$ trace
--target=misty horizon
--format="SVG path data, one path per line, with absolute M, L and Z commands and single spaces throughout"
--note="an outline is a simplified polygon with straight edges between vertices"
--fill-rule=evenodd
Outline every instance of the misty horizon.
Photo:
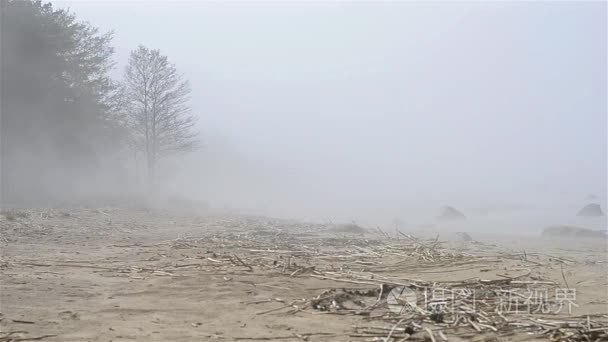
M 104 32 L 113 31 L 114 67 L 110 75 L 120 81 L 130 53 L 139 43 L 164 52 L 192 86 L 191 105 L 201 132 L 202 150 L 166 160 L 159 171 L 165 193 L 206 201 L 212 206 L 241 208 L 249 212 L 322 220 L 326 218 L 375 222 L 406 216 L 418 224 L 430 220 L 442 205 L 453 205 L 473 217 L 501 210 L 525 220 L 532 211 L 536 220 L 559 221 L 571 216 L 587 202 L 598 202 L 606 209 L 607 168 L 606 71 L 606 3 L 592 3 L 286 3 L 104 2 L 56 1 L 53 6 L 71 10 L 80 21 L 87 21 Z
M 351 341 L 551 341 L 555 342 L 608 341 L 608 2 L 604 1 L 234 1 L 156 0 L 152 1 L 0 0 L 0 341 Z

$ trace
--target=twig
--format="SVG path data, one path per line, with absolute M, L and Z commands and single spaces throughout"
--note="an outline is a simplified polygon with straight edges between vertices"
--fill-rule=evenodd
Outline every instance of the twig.
M 253 269 L 250 265 L 246 264 L 243 260 L 241 260 L 235 253 L 234 256 L 241 264 L 242 265 L 246 267 L 250 270 L 253 271 Z
M 569 286 L 564 273 L 563 268 L 563 264 L 560 264 L 560 266 L 561 274 L 567 289 L 569 289 Z
M 426 327 L 424 329 L 429 335 L 432 342 L 436 342 L 435 338 L 432 331 L 431 332 L 430 328 Z
M 57 335 L 41 335 L 43 336 L 33 337 L 17 338 L 13 338 L 7 341 L 13 342 L 22 341 L 34 341 L 41 340 L 45 338 L 54 337 L 59 336 Z
M 404 318 L 400 320 L 394 325 L 393 326 L 389 332 L 386 338 L 385 337 L 385 341 L 389 341 L 393 333 L 398 325 L 402 323 L 405 319 L 406 318 Z

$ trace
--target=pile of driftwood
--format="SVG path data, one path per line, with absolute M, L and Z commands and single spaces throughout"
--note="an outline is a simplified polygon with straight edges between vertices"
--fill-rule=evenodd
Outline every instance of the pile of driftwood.
M 367 324 L 354 326 L 350 337 L 381 341 L 420 340 L 447 341 L 452 337 L 468 339 L 480 334 L 501 337 L 531 336 L 556 341 L 608 341 L 608 315 L 587 315 L 582 317 L 559 315 L 557 311 L 564 313 L 569 302 L 559 296 L 560 284 L 554 280 L 544 279 L 528 270 L 520 268 L 519 275 L 498 274 L 500 279 L 485 279 L 475 278 L 462 281 L 431 282 L 407 277 L 407 273 L 441 272 L 446 268 L 466 268 L 514 259 L 533 266 L 543 265 L 538 254 L 529 253 L 492 255 L 475 255 L 442 247 L 439 238 L 424 240 L 397 231 L 391 235 L 379 230 L 373 237 L 331 234 L 317 226 L 306 227 L 298 226 L 293 229 L 269 230 L 261 226 L 258 230 L 224 231 L 202 239 L 184 239 L 166 242 L 174 248 L 188 248 L 201 244 L 214 251 L 207 259 L 218 270 L 223 270 L 227 276 L 236 272 L 272 272 L 291 277 L 312 277 L 342 283 L 344 287 L 330 287 L 310 299 L 280 300 L 283 306 L 257 314 L 273 313 L 294 314 L 300 313 L 361 316 Z M 566 263 L 565 259 L 549 256 L 544 262 Z
M 280 307 L 258 313 L 341 315 L 359 317 L 350 338 L 383 341 L 422 340 L 447 341 L 453 338 L 468 339 L 483 333 L 495 338 L 529 336 L 557 341 L 608 341 L 608 315 L 587 315 L 583 317 L 556 314 L 557 309 L 568 304 L 566 293 L 559 297 L 560 283 L 532 272 L 532 268 L 551 263 L 568 263 L 573 261 L 555 256 L 540 257 L 539 253 L 476 253 L 444 247 L 438 236 L 432 239 L 420 239 L 397 230 L 387 233 L 379 229 L 373 232 L 350 234 L 321 225 L 308 225 L 296 222 L 276 222 L 259 218 L 246 219 L 240 218 L 214 222 L 213 226 L 202 227 L 203 237 L 182 237 L 150 245 L 138 244 L 112 245 L 121 248 L 150 248 L 160 254 L 135 264 L 107 264 L 64 261 L 60 263 L 47 263 L 25 260 L 1 262 L 0 267 L 10 267 L 12 263 L 42 267 L 86 267 L 106 275 L 139 279 L 158 276 L 171 277 L 184 272 L 205 271 L 228 279 L 240 274 L 279 276 L 294 278 L 305 277 L 327 280 L 328 287 L 311 298 L 270 299 L 282 303 Z M 457 270 L 488 268 L 509 259 L 516 260 L 519 267 L 497 275 L 498 279 L 473 278 L 462 280 L 427 281 L 419 274 L 443 274 Z M 197 249 L 197 254 L 188 256 L 188 262 L 165 262 L 163 253 L 167 250 L 182 250 Z M 17 341 L 14 336 L 0 335 L 0 341 Z M 563 282 L 569 290 L 565 276 Z
M 403 287 L 383 284 L 376 288 L 347 288 L 326 290 L 298 307 L 294 312 L 309 308 L 326 314 L 355 315 L 364 316 L 372 325 L 357 325 L 351 337 L 377 338 L 384 341 L 414 339 L 448 341 L 448 336 L 455 336 L 466 339 L 485 333 L 495 336 L 510 336 L 518 334 L 529 334 L 549 338 L 554 341 L 604 341 L 608 336 L 608 315 L 561 318 L 548 318 L 555 307 L 559 305 L 554 299 L 546 298 L 543 303 L 525 301 L 531 299 L 515 289 L 522 288 L 524 281 L 517 283 L 493 283 L 429 284 L 429 288 L 419 284 L 411 284 L 407 289 L 416 294 L 417 300 L 410 302 L 407 297 L 400 301 L 398 294 L 403 292 Z M 432 298 L 436 290 L 443 294 L 443 298 Z M 513 285 L 507 291 L 502 285 Z M 504 296 L 508 292 L 511 296 Z

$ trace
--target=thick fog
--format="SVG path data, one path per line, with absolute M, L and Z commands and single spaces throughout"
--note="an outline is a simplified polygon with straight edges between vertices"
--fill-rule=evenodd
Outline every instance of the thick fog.
M 56 1 L 53 5 L 67 9 L 104 31 L 115 30 L 115 77 L 121 78 L 130 51 L 139 44 L 162 50 L 192 84 L 192 109 L 198 115 L 203 147 L 197 152 L 163 161 L 160 174 L 164 192 L 208 202 L 212 207 L 259 214 L 324 221 L 355 220 L 363 225 L 389 225 L 396 216 L 415 227 L 432 221 L 441 205 L 451 205 L 461 210 L 477 228 L 537 229 L 548 224 L 574 223 L 576 211 L 589 202 L 598 202 L 606 210 L 607 168 L 607 33 L 606 2 L 378 3 L 306 3 L 109 2 Z M 581 225 L 605 226 L 605 218 Z

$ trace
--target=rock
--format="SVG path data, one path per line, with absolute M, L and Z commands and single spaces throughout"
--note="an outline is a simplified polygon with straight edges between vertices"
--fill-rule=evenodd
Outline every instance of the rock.
M 455 232 L 454 234 L 458 237 L 463 241 L 473 241 L 471 235 L 466 232 Z
M 596 200 L 598 197 L 594 194 L 589 194 L 588 196 L 587 194 L 587 199 L 590 200 Z
M 543 230 L 541 235 L 547 237 L 570 237 L 583 238 L 587 237 L 594 238 L 604 238 L 608 237 L 604 231 L 598 230 L 594 230 L 586 228 L 564 225 L 554 226 L 547 227 Z
M 594 217 L 603 216 L 603 212 L 601 208 L 600 204 L 594 203 L 590 203 L 583 207 L 577 214 L 577 216 L 590 217 Z
M 464 220 L 466 219 L 465 215 L 461 212 L 454 208 L 449 206 L 444 206 L 446 207 L 441 208 L 440 212 L 437 218 L 441 220 Z
M 349 233 L 360 234 L 367 233 L 368 231 L 354 223 L 348 223 L 346 224 L 337 224 L 332 226 L 329 230 L 333 232 L 340 233 Z

